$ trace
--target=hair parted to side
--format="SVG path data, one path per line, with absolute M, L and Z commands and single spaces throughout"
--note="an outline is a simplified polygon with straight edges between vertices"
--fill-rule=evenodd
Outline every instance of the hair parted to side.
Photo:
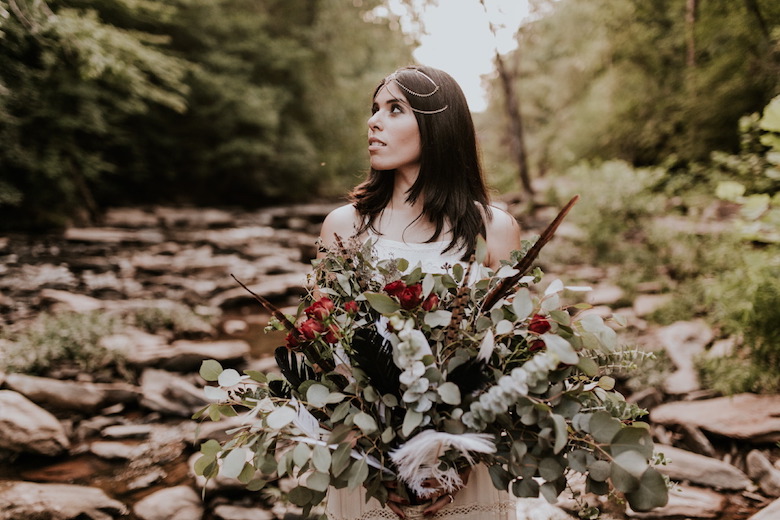
M 485 235 L 485 223 L 482 217 L 490 218 L 488 193 L 481 169 L 475 129 L 466 98 L 457 82 L 447 73 L 428 66 L 408 66 L 399 69 L 382 80 L 374 92 L 372 100 L 387 83 L 394 81 L 401 87 L 414 113 L 419 127 L 421 143 L 420 171 L 417 180 L 408 191 L 406 200 L 412 204 L 422 197 L 424 214 L 436 227 L 428 242 L 436 241 L 447 225 L 451 226 L 453 238 L 444 251 L 464 249 L 464 261 L 473 253 L 478 235 Z M 350 193 L 350 200 L 363 219 L 359 234 L 373 228 L 376 219 L 391 200 L 395 177 L 387 172 L 378 171 L 371 168 L 367 178 Z

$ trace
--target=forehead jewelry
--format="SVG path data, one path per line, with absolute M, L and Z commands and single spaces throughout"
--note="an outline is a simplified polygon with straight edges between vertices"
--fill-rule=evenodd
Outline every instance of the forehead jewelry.
M 410 69 L 422 76 L 430 82 L 435 87 L 430 93 L 419 93 L 412 90 L 402 83 L 398 78 L 398 73 L 395 72 L 386 78 L 385 83 L 386 84 L 391 81 L 393 81 L 405 91 L 414 96 L 423 98 L 432 96 L 439 91 L 440 87 L 431 77 L 418 69 Z M 409 105 L 412 111 L 423 114 L 429 115 L 442 112 L 448 108 L 448 104 L 442 108 L 434 110 L 423 110 L 414 108 Z

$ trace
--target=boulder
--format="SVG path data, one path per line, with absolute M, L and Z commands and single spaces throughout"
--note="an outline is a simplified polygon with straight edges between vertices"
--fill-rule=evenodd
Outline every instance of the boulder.
M 261 282 L 247 285 L 251 291 L 268 299 L 272 299 L 292 295 L 299 295 L 303 294 L 308 283 L 306 273 L 302 272 L 263 276 Z M 237 287 L 219 293 L 210 299 L 210 306 L 218 308 L 223 308 L 245 304 L 255 303 L 260 307 L 248 291 L 241 287 Z
M 745 393 L 726 397 L 695 401 L 682 401 L 663 404 L 653 409 L 650 414 L 651 422 L 664 425 L 681 425 L 688 424 L 709 432 L 731 438 L 756 443 L 774 443 L 780 441 L 780 395 L 758 395 Z
M 164 241 L 164 235 L 160 232 L 156 230 L 133 230 L 109 227 L 94 227 L 90 228 L 70 228 L 65 231 L 64 238 L 69 241 L 78 242 L 110 244 L 156 244 Z
M 218 520 L 274 520 L 276 517 L 272 512 L 267 510 L 258 508 L 241 507 L 223 504 L 215 507 L 213 511 L 214 517 Z
M 22 395 L 11 390 L 0 390 L 0 448 L 4 448 L 14 452 L 27 452 L 53 456 L 61 453 L 71 446 L 62 424 L 52 414 L 37 405 Z
M 142 456 L 146 449 L 143 445 L 137 445 L 129 444 L 117 441 L 95 441 L 90 444 L 89 448 L 90 452 L 99 457 L 105 459 L 133 460 Z
M 664 465 L 657 466 L 658 471 L 668 476 L 674 481 L 684 481 L 718 489 L 731 490 L 743 490 L 751 486 L 751 480 L 739 469 L 723 461 L 670 446 L 656 445 L 655 450 L 663 454 L 670 462 Z
M 49 410 L 72 410 L 89 413 L 114 404 L 135 402 L 139 399 L 140 392 L 138 388 L 124 383 L 93 383 L 73 381 L 68 381 L 18 374 L 8 374 L 6 381 L 7 387 L 25 396 L 32 401 Z
M 704 353 L 708 344 L 712 341 L 714 334 L 711 328 L 702 320 L 694 321 L 680 321 L 660 329 L 656 332 L 656 336 L 668 356 L 672 361 L 678 370 L 665 381 L 665 390 L 671 394 L 682 394 L 697 391 L 700 387 L 697 373 L 694 363 L 695 358 Z
M 777 520 L 780 516 L 780 499 L 777 499 L 757 513 L 751 516 L 748 520 Z
M 100 488 L 74 485 L 7 481 L 0 483 L 0 520 L 18 520 L 25 519 L 48 520 L 108 520 L 128 514 L 127 508 L 121 503 L 108 497 Z
M 73 312 L 84 313 L 101 309 L 105 306 L 100 300 L 84 294 L 78 294 L 73 292 L 54 289 L 43 289 L 40 294 L 42 300 L 52 302 L 58 307 L 58 310 L 65 310 Z
M 202 389 L 193 385 L 180 376 L 163 370 L 145 369 L 140 378 L 142 393 L 141 406 L 168 415 L 190 417 L 196 411 L 209 404 Z
M 748 474 L 753 480 L 757 482 L 763 493 L 772 497 L 780 497 L 780 469 L 775 468 L 766 456 L 758 450 L 751 450 L 746 457 L 746 462 Z
M 147 496 L 135 504 L 133 511 L 140 520 L 197 520 L 203 518 L 204 510 L 200 496 L 194 489 L 188 486 L 182 485 L 161 490 Z
M 641 294 L 634 299 L 633 310 L 638 317 L 645 317 L 667 304 L 673 299 L 673 295 L 669 294 Z
M 705 519 L 710 518 L 718 518 L 722 512 L 726 500 L 724 496 L 710 489 L 679 485 L 675 485 L 669 492 L 669 500 L 666 506 L 646 512 L 635 512 L 628 506 L 626 514 L 629 518 L 652 519 L 665 520 L 669 518 Z

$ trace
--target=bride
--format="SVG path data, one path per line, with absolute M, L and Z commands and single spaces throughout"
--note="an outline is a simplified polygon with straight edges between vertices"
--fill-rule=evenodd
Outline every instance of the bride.
M 516 220 L 504 211 L 490 206 L 480 165 L 473 121 L 463 92 L 451 76 L 437 69 L 421 66 L 409 66 L 397 70 L 382 80 L 374 92 L 371 115 L 368 121 L 368 149 L 371 169 L 367 179 L 352 191 L 349 204 L 333 210 L 322 223 L 321 238 L 324 246 L 334 246 L 334 236 L 372 238 L 378 258 L 400 257 L 409 260 L 411 266 L 421 263 L 424 271 L 440 271 L 457 262 L 467 262 L 474 251 L 478 235 L 484 237 L 487 245 L 486 265 L 494 270 L 515 250 L 520 248 L 520 230 Z M 331 520 L 370 520 L 421 517 L 452 520 L 509 520 L 515 518 L 515 499 L 507 492 L 494 489 L 485 466 L 479 465 L 461 475 L 465 486 L 453 493 L 446 493 L 430 483 L 435 490 L 430 501 L 418 507 L 408 507 L 403 498 L 391 490 L 386 508 L 374 499 L 364 502 L 361 494 L 342 489 L 329 489 L 326 516 Z

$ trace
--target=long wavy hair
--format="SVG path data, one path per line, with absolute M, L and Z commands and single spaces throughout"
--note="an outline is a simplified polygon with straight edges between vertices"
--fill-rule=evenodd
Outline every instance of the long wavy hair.
M 374 92 L 372 101 L 385 85 L 394 80 L 399 85 L 413 110 L 419 127 L 421 144 L 420 171 L 416 181 L 407 192 L 406 201 L 412 205 L 422 197 L 423 209 L 421 217 L 427 217 L 435 226 L 435 232 L 426 242 L 435 242 L 448 224 L 451 228 L 452 240 L 443 251 L 464 251 L 463 259 L 467 260 L 474 251 L 478 235 L 484 236 L 486 230 L 484 218 L 491 218 L 488 193 L 481 167 L 474 125 L 465 96 L 456 81 L 448 73 L 426 66 L 408 66 L 399 69 L 381 81 Z M 349 200 L 363 218 L 357 233 L 362 233 L 370 229 L 377 233 L 374 223 L 391 200 L 394 183 L 393 171 L 378 171 L 371 168 L 366 180 L 353 189 Z

